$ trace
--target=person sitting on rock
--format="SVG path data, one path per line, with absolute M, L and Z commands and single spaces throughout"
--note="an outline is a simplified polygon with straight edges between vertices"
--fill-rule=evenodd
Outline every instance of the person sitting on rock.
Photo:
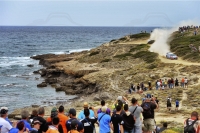
M 81 110 L 78 116 L 79 121 L 80 120 L 85 118 L 84 112 L 84 109 L 85 109 L 88 109 L 90 110 L 90 117 L 95 117 L 94 111 L 90 109 L 89 109 L 89 107 L 88 103 L 86 102 L 83 103 L 83 108 L 84 108 L 83 110 Z

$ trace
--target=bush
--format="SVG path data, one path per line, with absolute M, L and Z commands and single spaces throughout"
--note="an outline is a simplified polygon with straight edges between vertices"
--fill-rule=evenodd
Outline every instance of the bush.
M 153 52 L 147 51 L 142 51 L 138 52 L 132 56 L 135 58 L 139 58 L 143 59 L 146 63 L 151 63 L 157 60 L 158 54 Z
M 142 48 L 146 48 L 150 47 L 146 44 L 141 44 L 139 45 L 134 46 L 136 47 L 131 48 L 129 52 L 133 52 L 141 50 Z
M 137 38 L 138 39 L 139 38 L 150 37 L 150 33 L 138 33 L 140 34 L 136 34 L 130 35 L 130 38 Z
M 89 56 L 91 56 L 99 54 L 99 51 L 97 51 L 90 53 Z
M 118 58 L 122 59 L 128 56 L 132 56 L 132 54 L 130 53 L 127 53 L 123 54 L 114 56 L 114 58 Z

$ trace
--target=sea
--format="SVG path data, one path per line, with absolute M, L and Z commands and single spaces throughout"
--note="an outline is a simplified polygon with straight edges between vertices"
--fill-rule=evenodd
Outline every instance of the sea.
M 68 26 L 62 27 L 54 26 L 44 27 L 40 26 L 36 27 L 32 26 L 0 26 L 0 107 L 4 106 L 8 107 L 11 112 L 16 109 L 25 107 L 33 105 L 40 105 L 44 106 L 55 105 L 58 103 L 62 103 L 67 102 L 76 97 L 72 95 L 67 95 L 63 92 L 56 92 L 55 89 L 50 86 L 43 88 L 37 88 L 37 84 L 38 84 L 45 80 L 37 74 L 33 74 L 33 71 L 41 69 L 44 66 L 38 65 L 39 61 L 31 59 L 30 57 L 35 55 L 52 53 L 55 54 L 68 54 L 72 52 L 77 52 L 85 50 L 89 50 L 109 41 L 128 35 L 138 33 L 142 31 L 150 32 L 157 27 L 66 27 Z M 29 67 L 26 65 L 33 65 L 33 67 Z

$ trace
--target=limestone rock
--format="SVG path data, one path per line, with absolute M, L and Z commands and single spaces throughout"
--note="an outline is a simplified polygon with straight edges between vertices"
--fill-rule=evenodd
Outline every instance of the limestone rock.
M 47 87 L 47 83 L 45 82 L 43 82 L 39 84 L 38 83 L 37 87 Z

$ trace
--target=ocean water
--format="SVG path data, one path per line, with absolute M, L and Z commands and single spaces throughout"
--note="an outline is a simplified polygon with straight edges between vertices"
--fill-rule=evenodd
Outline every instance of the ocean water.
M 44 79 L 39 76 L 41 75 L 33 74 L 33 71 L 43 68 L 39 65 L 37 60 L 30 59 L 30 56 L 41 54 L 45 54 L 50 53 L 58 54 L 74 52 L 78 51 L 87 50 L 94 48 L 100 45 L 113 39 L 117 39 L 126 35 L 138 33 L 145 30 L 148 32 L 150 32 L 157 27 L 16 27 L 0 27 L 0 106 L 7 106 L 11 111 L 17 108 L 29 106 L 34 104 L 41 105 L 45 106 L 51 104 L 55 104 L 58 102 L 66 102 L 70 99 L 74 98 L 76 96 L 67 95 L 63 92 L 55 92 L 55 89 L 49 86 L 44 88 L 37 88 L 37 84 L 42 82 Z M 28 67 L 29 64 L 33 64 L 33 67 Z

